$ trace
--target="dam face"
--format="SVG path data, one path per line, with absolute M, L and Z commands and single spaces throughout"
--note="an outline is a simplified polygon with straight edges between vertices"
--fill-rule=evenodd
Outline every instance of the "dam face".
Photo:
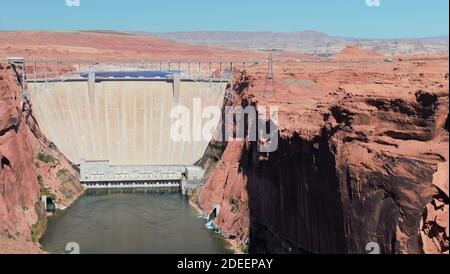
M 70 161 L 79 165 L 82 161 L 109 161 L 110 165 L 121 166 L 191 166 L 201 159 L 209 143 L 209 140 L 195 141 L 173 141 L 170 136 L 172 121 L 170 113 L 173 107 L 179 105 L 184 106 L 192 111 L 194 99 L 201 99 L 201 110 L 212 106 L 221 108 L 224 101 L 225 91 L 227 83 L 221 81 L 206 83 L 187 80 L 151 79 L 78 79 L 69 81 L 50 83 L 44 82 L 28 81 L 28 87 L 33 105 L 33 111 L 39 125 L 44 133 Z

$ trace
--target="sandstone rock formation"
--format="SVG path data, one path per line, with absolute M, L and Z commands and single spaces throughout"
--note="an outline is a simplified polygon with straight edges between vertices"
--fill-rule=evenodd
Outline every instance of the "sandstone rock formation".
M 304 31 L 302 32 L 180 32 L 158 33 L 152 34 L 163 38 L 183 43 L 202 45 L 224 46 L 244 49 L 273 50 L 295 52 L 305 54 L 335 54 L 342 50 L 349 43 L 355 43 L 359 47 L 374 51 L 386 55 L 393 55 L 417 53 L 448 52 L 448 36 L 417 39 L 364 39 L 337 37 L 314 31 Z
M 351 44 L 339 52 L 335 55 L 331 57 L 331 59 L 338 60 L 353 60 L 357 59 L 376 58 L 382 58 L 384 57 L 380 54 L 376 52 L 370 50 L 358 48 L 356 44 Z
M 45 230 L 46 222 L 46 216 L 41 201 L 41 195 L 47 195 L 54 199 L 59 208 L 64 208 L 74 201 L 81 193 L 82 189 L 77 180 L 76 174 L 71 165 L 41 133 L 33 117 L 30 103 L 21 98 L 20 78 L 15 67 L 1 63 L 0 68 L 0 205 L 0 253 L 34 253 L 41 252 L 36 242 Z
M 378 244 L 382 253 L 448 253 L 448 149 L 448 60 L 385 63 L 381 62 L 360 62 L 347 65 L 332 63 L 289 65 L 276 65 L 276 93 L 264 96 L 265 67 L 249 70 L 239 81 L 246 88 L 237 90 L 240 95 L 233 104 L 255 104 L 259 106 L 279 105 L 279 149 L 270 154 L 259 153 L 258 144 L 250 142 L 230 142 L 198 197 L 199 207 L 208 214 L 214 206 L 220 205 L 220 212 L 214 222 L 224 236 L 245 251 L 257 253 L 365 253 L 371 242 Z

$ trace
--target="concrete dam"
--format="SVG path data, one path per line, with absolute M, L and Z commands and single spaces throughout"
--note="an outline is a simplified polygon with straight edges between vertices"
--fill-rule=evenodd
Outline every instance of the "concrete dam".
M 33 112 L 42 131 L 72 163 L 80 166 L 80 181 L 89 188 L 116 188 L 158 186 L 168 187 L 200 181 L 203 177 L 203 171 L 194 165 L 202 158 L 214 133 L 207 140 L 183 141 L 175 141 L 170 137 L 172 121 L 171 111 L 174 106 L 182 105 L 194 113 L 194 100 L 201 100 L 201 111 L 209 107 L 222 107 L 226 96 L 227 79 L 211 79 L 204 81 L 180 77 L 176 73 L 164 78 L 154 78 L 147 76 L 116 78 L 103 75 L 99 77 L 90 72 L 88 77 L 62 80 L 36 79 L 27 79 L 28 93 L 33 104 Z M 202 120 L 202 126 L 207 121 Z

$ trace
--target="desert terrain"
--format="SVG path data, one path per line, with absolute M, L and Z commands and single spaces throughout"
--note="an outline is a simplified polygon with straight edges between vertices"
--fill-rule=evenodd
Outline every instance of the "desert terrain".
M 349 45 L 332 57 L 306 57 L 298 53 L 274 52 L 274 92 L 264 93 L 267 74 L 267 52 L 187 45 L 150 36 L 103 32 L 0 32 L 0 57 L 21 56 L 30 59 L 67 61 L 81 59 L 97 62 L 181 59 L 212 60 L 260 60 L 259 64 L 235 73 L 235 98 L 231 105 L 279 106 L 279 149 L 271 154 L 258 153 L 258 144 L 250 142 L 233 142 L 210 145 L 222 149 L 206 152 L 204 166 L 210 171 L 205 183 L 191 200 L 201 211 L 209 213 L 214 205 L 222 205 L 215 224 L 236 249 L 258 253 L 362 253 L 369 241 L 378 243 L 384 253 L 449 253 L 448 209 L 449 205 L 448 175 L 449 163 L 448 69 L 449 65 L 448 53 L 426 53 L 390 56 Z M 69 164 L 40 132 L 32 117 L 32 102 L 21 105 L 18 98 L 19 84 L 14 67 L 1 62 L 0 69 L 0 157 L 2 161 L 0 172 L 0 245 L 0 252 L 24 253 L 40 250 L 35 238 L 46 229 L 34 205 L 38 202 L 40 190 L 36 177 L 45 178 L 46 187 L 56 191 L 58 201 L 69 205 L 80 193 L 77 182 L 61 185 L 58 181 L 58 170 L 64 169 L 74 174 Z M 43 151 L 60 160 L 53 163 L 36 163 L 36 155 Z

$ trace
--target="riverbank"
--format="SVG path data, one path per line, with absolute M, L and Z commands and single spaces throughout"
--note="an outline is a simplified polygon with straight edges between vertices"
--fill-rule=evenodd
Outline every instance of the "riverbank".
M 246 254 L 241 250 L 243 249 L 239 246 L 237 242 L 230 239 L 225 238 L 224 235 L 220 234 L 221 238 L 227 243 L 227 246 L 226 246 L 232 253 L 237 255 L 241 255 Z M 191 199 L 189 199 L 189 203 L 190 205 L 196 212 L 199 216 L 205 216 L 206 213 L 200 208 L 198 204 L 197 204 Z

